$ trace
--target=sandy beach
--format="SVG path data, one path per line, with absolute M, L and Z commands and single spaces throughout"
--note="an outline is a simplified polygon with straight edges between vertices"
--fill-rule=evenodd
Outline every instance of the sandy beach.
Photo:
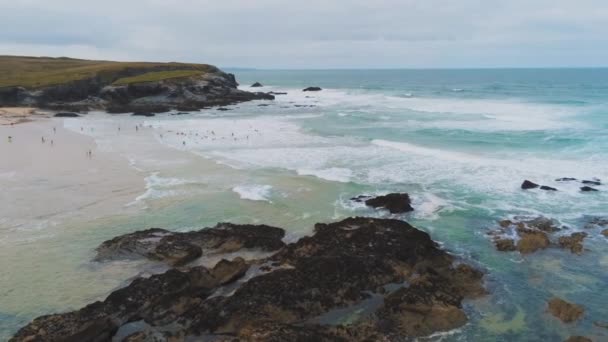
M 118 156 L 100 151 L 92 138 L 68 130 L 63 127 L 63 119 L 40 119 L 16 125 L 0 126 L 0 135 L 2 139 L 0 145 L 0 186 L 3 190 L 0 194 L 0 201 L 5 204 L 0 207 L 0 227 L 4 230 L 23 229 L 34 227 L 40 222 L 46 223 L 77 215 L 83 217 L 94 218 L 115 212 L 143 191 L 144 187 L 143 177 L 135 170 L 129 167 L 128 161 Z

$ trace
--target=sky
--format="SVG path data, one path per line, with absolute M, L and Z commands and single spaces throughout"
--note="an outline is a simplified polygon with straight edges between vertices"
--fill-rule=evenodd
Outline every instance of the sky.
M 171 61 L 208 63 L 224 67 L 279 68 L 458 68 L 519 67 L 585 67 L 608 66 L 608 5 L 605 0 L 457 0 L 308 0 L 304 1 L 254 0 L 0 0 L 0 54 L 43 56 L 66 56 L 79 58 L 136 61 Z

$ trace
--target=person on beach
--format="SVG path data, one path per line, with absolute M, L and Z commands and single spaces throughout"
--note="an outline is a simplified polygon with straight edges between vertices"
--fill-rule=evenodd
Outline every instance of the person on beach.
M 12 141 L 12 136 L 8 136 L 8 142 L 11 143 Z
M 53 132 L 56 133 L 56 127 L 53 127 Z
M 45 141 L 44 137 L 41 137 L 41 142 L 44 143 L 45 143 Z

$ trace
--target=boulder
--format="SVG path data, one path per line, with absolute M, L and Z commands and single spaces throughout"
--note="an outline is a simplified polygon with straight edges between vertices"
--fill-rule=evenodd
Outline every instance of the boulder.
M 559 245 L 563 248 L 570 249 L 571 253 L 580 254 L 583 252 L 583 246 L 582 242 L 587 235 L 587 233 L 583 232 L 572 233 L 570 236 L 563 236 L 558 239 Z
M 289 93 L 285 92 L 276 92 L 270 91 L 272 92 L 268 92 L 268 94 L 273 95 L 286 95 Z
M 261 83 L 257 82 L 255 82 L 255 83 L 250 86 L 253 87 L 263 87 L 263 85 Z
M 579 189 L 583 192 L 594 192 L 599 190 L 596 189 L 588 186 L 584 186 Z
M 575 181 L 578 179 L 569 177 L 565 177 L 563 178 L 559 178 L 554 181 L 562 182 L 571 181 Z
M 603 229 L 605 230 L 602 230 L 601 234 L 605 236 L 607 239 L 608 237 L 608 229 Z
M 414 210 L 411 206 L 411 199 L 407 193 L 393 193 L 368 199 L 365 202 L 366 205 L 375 208 L 383 208 L 389 210 L 390 214 L 395 214 L 409 212 Z
M 569 323 L 578 320 L 583 316 L 584 312 L 584 308 L 579 305 L 570 303 L 563 300 L 559 298 L 552 298 L 548 304 L 548 309 L 551 314 L 565 323 Z
M 525 190 L 529 189 L 538 188 L 539 186 L 539 185 L 528 180 L 526 180 L 522 183 L 521 188 Z
M 59 112 L 54 115 L 54 117 L 80 117 L 80 115 L 76 113 L 70 112 Z
M 312 87 L 308 87 L 302 90 L 305 92 L 317 91 L 321 91 L 322 89 L 322 88 L 314 86 Z
M 540 187 L 541 190 L 553 191 L 557 191 L 557 189 L 555 188 L 543 185 L 543 186 Z

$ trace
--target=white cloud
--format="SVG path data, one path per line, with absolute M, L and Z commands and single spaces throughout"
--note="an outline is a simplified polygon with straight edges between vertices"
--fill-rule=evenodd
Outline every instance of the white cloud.
M 294 2 L 274 0 L 174 0 L 106 1 L 46 0 L 0 0 L 0 54 L 70 55 L 76 57 L 139 60 L 194 61 L 233 66 L 267 67 L 445 67 L 538 66 L 586 66 L 605 65 L 608 55 L 608 9 L 603 0 L 579 0 L 575 2 L 562 0 L 500 0 L 418 1 L 408 0 L 346 1 L 313 0 Z

